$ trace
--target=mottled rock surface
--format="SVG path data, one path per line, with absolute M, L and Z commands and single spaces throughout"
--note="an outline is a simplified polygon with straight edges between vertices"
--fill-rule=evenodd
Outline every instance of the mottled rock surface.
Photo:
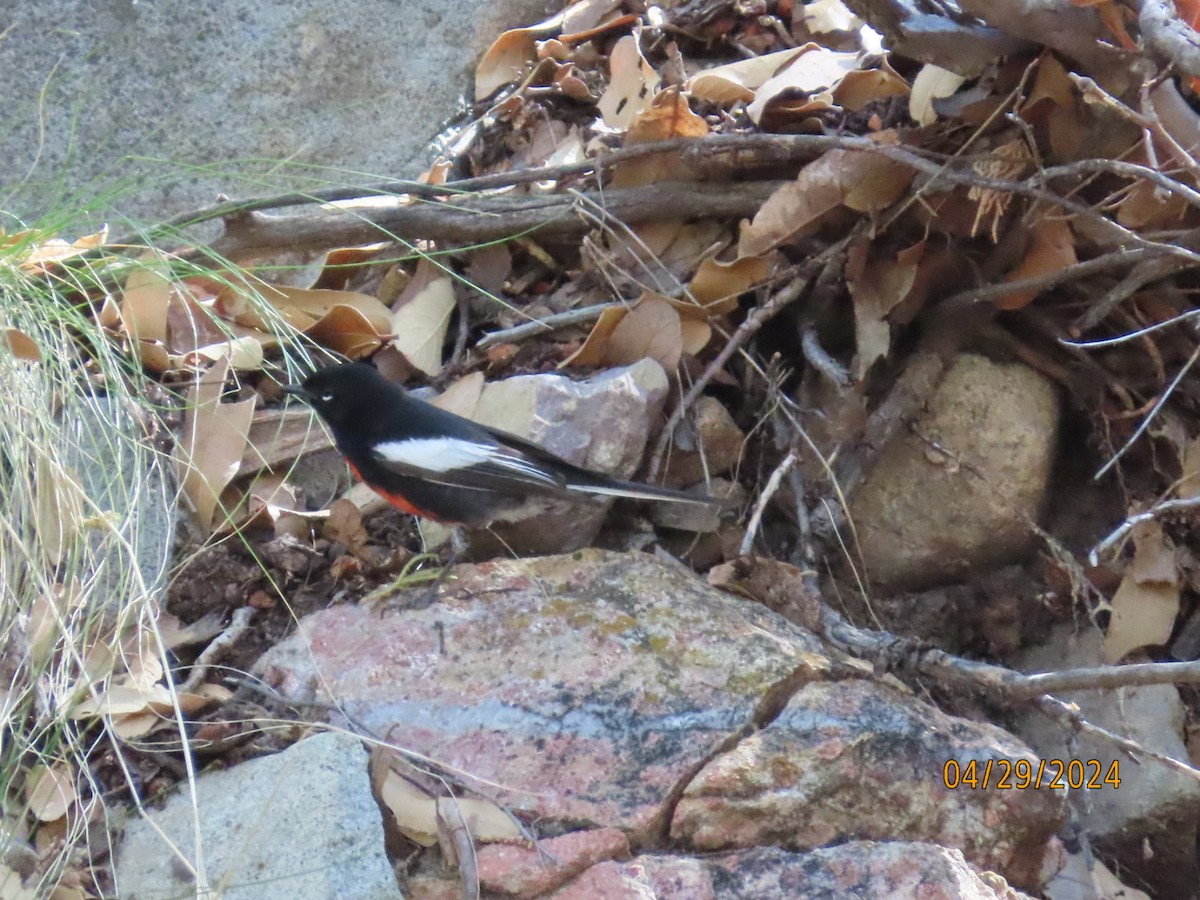
M 973 354 L 964 354 L 953 363 L 929 404 L 929 412 L 880 451 L 878 461 L 853 500 L 851 511 L 868 577 L 880 589 L 914 589 L 957 580 L 978 571 L 1018 560 L 1032 549 L 1034 536 L 1030 524 L 1040 518 L 1058 441 L 1059 399 L 1051 382 L 1022 364 L 997 363 Z

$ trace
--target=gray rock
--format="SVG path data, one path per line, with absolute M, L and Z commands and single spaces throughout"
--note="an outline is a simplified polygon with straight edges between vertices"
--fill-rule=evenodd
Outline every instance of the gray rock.
M 185 784 L 159 809 L 148 809 L 149 818 L 131 817 L 117 851 L 115 868 L 117 895 L 132 900 L 200 895 L 205 890 L 220 891 L 220 897 L 259 900 L 295 900 L 299 898 L 399 898 L 401 894 L 385 854 L 381 814 L 370 789 L 366 753 L 360 741 L 346 735 L 329 733 L 311 737 L 278 754 L 249 761 L 228 770 L 203 772 L 195 781 L 195 804 Z M 198 858 L 194 816 L 198 817 L 205 884 L 199 886 L 189 872 Z
M 1034 535 L 1029 523 L 1038 519 L 1044 502 L 1057 441 L 1060 403 L 1052 383 L 1024 365 L 998 363 L 967 353 L 953 363 L 915 429 L 904 431 L 880 452 L 879 460 L 852 501 L 851 512 L 869 579 L 882 589 L 916 589 L 960 579 L 974 572 L 1019 560 L 1031 550 Z
M 606 371 L 582 382 L 552 373 L 520 376 L 486 384 L 473 418 L 487 426 L 498 428 L 530 441 L 575 464 L 621 478 L 629 478 L 639 469 L 651 429 L 667 396 L 669 382 L 661 366 L 648 358 L 632 365 Z M 598 534 L 611 501 L 580 503 L 536 500 L 504 513 L 489 529 L 481 529 L 470 534 L 472 550 L 477 556 L 560 552 L 590 545 Z M 434 544 L 445 529 L 422 522 L 422 533 Z
M 26 218 L 67 204 L 75 213 L 89 201 L 147 221 L 211 203 L 218 191 L 237 197 L 268 194 L 281 187 L 309 188 L 313 183 L 370 181 L 362 172 L 390 178 L 417 177 L 430 157 L 425 146 L 455 112 L 480 54 L 505 28 L 537 22 L 545 16 L 547 0 L 447 4 L 438 0 L 371 0 L 347 5 L 309 0 L 228 5 L 126 0 L 21 0 L 6 5 L 0 63 L 6 74 L 3 132 L 0 136 L 0 182 L 16 192 L 0 206 Z
M 77 478 L 86 499 L 81 517 L 94 523 L 84 529 L 86 544 L 81 587 L 92 611 L 105 614 L 109 625 L 118 624 L 113 616 L 121 609 L 137 610 L 135 600 L 157 600 L 164 587 L 171 560 L 177 509 L 177 496 L 170 471 L 163 458 L 147 445 L 143 423 L 133 402 L 114 396 L 72 395 L 65 406 L 60 419 L 63 465 Z
M 1143 882 L 1154 886 L 1161 896 L 1190 896 L 1198 879 L 1195 852 L 1200 805 L 1200 783 L 1149 758 L 1134 760 L 1101 739 L 1079 735 L 1076 759 L 1098 761 L 1103 775 L 1116 760 L 1119 766 L 1120 786 L 1073 792 L 1078 802 L 1080 822 L 1098 846 L 1112 853 Z M 1058 695 L 1062 700 L 1077 704 L 1083 717 L 1090 722 L 1172 758 L 1187 762 L 1190 756 L 1183 740 L 1185 710 L 1176 686 L 1164 684 L 1099 691 L 1064 692 Z M 1046 644 L 1024 653 L 1016 667 L 1027 673 L 1103 666 L 1102 634 L 1086 626 L 1078 634 L 1070 624 L 1054 627 Z M 1068 759 L 1068 734 L 1041 715 L 1030 712 L 1018 721 L 1017 732 L 1046 759 Z

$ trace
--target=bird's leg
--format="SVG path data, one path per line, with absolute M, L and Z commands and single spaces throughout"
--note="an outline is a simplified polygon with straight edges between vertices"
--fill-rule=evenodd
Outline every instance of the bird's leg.
M 389 588 L 378 590 L 362 602 L 382 615 L 387 609 L 423 609 L 435 602 L 441 588 L 451 575 L 453 569 L 466 554 L 468 543 L 465 530 L 460 526 L 453 526 L 450 535 L 450 553 L 445 564 L 435 569 L 414 570 L 417 565 L 436 556 L 432 553 L 422 553 L 410 560 L 400 575 Z M 420 582 L 424 582 L 424 588 L 420 589 Z
M 407 606 L 413 608 L 423 609 L 435 602 L 442 587 L 451 576 L 453 569 L 465 556 L 469 546 L 465 528 L 459 525 L 455 525 L 451 527 L 450 540 L 450 553 L 445 564 L 440 569 L 436 577 L 422 593 L 418 599 Z

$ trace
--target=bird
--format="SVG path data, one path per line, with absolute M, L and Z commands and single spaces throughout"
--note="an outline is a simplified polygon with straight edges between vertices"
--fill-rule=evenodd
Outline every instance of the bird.
M 424 402 L 365 362 L 350 362 L 319 369 L 297 384 L 283 385 L 282 390 L 307 402 L 330 428 L 336 445 L 354 474 L 392 505 L 409 514 L 453 526 L 478 527 L 489 525 L 503 512 L 533 497 L 580 501 L 609 497 L 725 508 L 724 500 L 615 478 L 573 464 L 525 439 L 475 422 Z

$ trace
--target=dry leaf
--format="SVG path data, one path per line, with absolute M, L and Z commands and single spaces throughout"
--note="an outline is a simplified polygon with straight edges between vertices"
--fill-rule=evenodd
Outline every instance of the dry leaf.
M 537 41 L 540 36 L 544 37 L 545 33 L 536 28 L 523 28 L 505 31 L 494 41 L 480 60 L 475 72 L 475 101 L 485 100 L 500 88 L 523 77 L 537 61 Z
M 15 358 L 33 362 L 42 362 L 42 356 L 36 342 L 25 333 L 15 328 L 0 329 L 0 345 L 6 346 L 8 350 Z
M 861 110 L 870 103 L 883 98 L 910 95 L 910 87 L 899 75 L 887 68 L 848 71 L 832 92 L 834 103 L 851 111 Z
M 681 314 L 680 318 L 682 351 L 687 354 L 697 355 L 707 346 L 712 337 L 712 327 L 706 320 L 695 318 L 686 314 Z
M 517 823 L 497 805 L 486 799 L 442 797 L 437 800 L 438 813 L 443 818 L 450 818 L 451 807 L 456 812 L 468 829 L 475 840 L 480 843 L 523 840 L 524 835 Z
M 747 108 L 747 114 L 754 123 L 759 124 L 773 101 L 785 94 L 792 95 L 798 94 L 813 101 L 826 108 L 833 105 L 832 91 L 846 74 L 856 69 L 858 65 L 858 54 L 834 51 L 810 43 L 801 48 L 801 52 L 794 60 L 757 90 L 754 99 Z
M 418 264 L 414 277 L 395 304 L 390 327 L 396 336 L 393 346 L 402 353 L 408 362 L 427 375 L 434 376 L 440 372 L 443 364 L 443 348 L 451 316 L 457 306 L 453 281 L 448 274 L 427 259 L 422 259 Z
M 254 398 L 222 405 L 220 399 L 230 367 L 228 359 L 222 359 L 198 377 L 196 385 L 189 390 L 189 403 L 185 416 L 182 435 L 176 451 L 183 491 L 190 501 L 202 526 L 211 529 L 220 496 L 237 473 L 244 453 L 256 402 Z
M 606 345 L 616 327 L 628 315 L 628 308 L 623 306 L 614 306 L 604 309 L 584 343 L 576 352 L 559 364 L 558 369 L 570 366 L 598 366 L 602 364 Z
M 25 783 L 25 795 L 30 812 L 42 822 L 51 822 L 63 817 L 78 797 L 75 785 L 75 777 L 73 767 L 65 763 L 57 763 L 52 766 L 38 765 L 32 768 Z
M 400 832 L 420 846 L 429 847 L 437 843 L 438 824 L 437 801 L 430 795 L 396 772 L 388 770 L 377 790 L 380 800 L 391 813 Z
M 739 258 L 760 256 L 786 242 L 814 230 L 826 215 L 844 204 L 860 212 L 874 212 L 890 206 L 905 192 L 913 177 L 912 169 L 873 153 L 836 149 L 828 152 L 804 167 L 794 181 L 786 184 L 772 194 L 748 224 L 743 223 L 738 250 Z
M 615 130 L 625 130 L 641 112 L 649 107 L 660 80 L 658 75 L 642 56 L 637 36 L 628 35 L 622 38 L 614 46 L 609 57 L 611 77 L 610 82 L 597 104 L 606 126 Z
M 20 874 L 5 863 L 0 862 L 0 900 L 39 900 L 39 894 L 34 890 L 25 888 Z
M 362 552 L 368 540 L 368 535 L 362 523 L 362 514 L 354 504 L 345 498 L 338 498 L 331 505 L 321 533 L 326 539 L 339 543 L 351 553 L 356 555 Z
M 853 261 L 847 265 L 847 285 L 854 303 L 857 353 L 855 363 L 855 378 L 861 381 L 874 363 L 885 356 L 890 348 L 890 327 L 886 319 L 889 313 L 908 297 L 915 284 L 922 252 L 914 252 L 902 251 L 894 258 L 863 259 L 858 265 Z M 863 243 L 851 253 L 866 253 L 867 247 Z M 923 250 L 923 242 L 915 246 Z
M 913 82 L 909 105 L 909 116 L 920 125 L 931 125 L 937 121 L 938 115 L 934 108 L 934 100 L 952 96 L 966 82 L 965 77 L 932 64 L 925 64 L 918 73 Z
M 132 339 L 165 344 L 167 339 L 167 326 L 168 306 L 177 295 L 176 285 L 166 274 L 165 266 L 136 268 L 126 280 L 120 305 L 120 315 L 126 331 Z
M 1008 282 L 1054 273 L 1077 262 L 1074 244 L 1074 237 L 1066 218 L 1047 218 L 1037 222 L 1030 230 L 1029 244 L 1023 259 L 1007 277 Z M 994 302 L 998 309 L 1009 311 L 1024 308 L 1042 292 L 1036 288 L 1004 295 Z
M 685 88 L 691 95 L 706 101 L 723 105 L 730 105 L 735 102 L 749 102 L 754 99 L 755 91 L 773 77 L 784 67 L 796 59 L 807 48 L 793 48 L 750 58 L 700 71 L 687 80 Z
M 629 127 L 625 145 L 677 138 L 699 138 L 709 134 L 709 128 L 705 120 L 691 111 L 686 98 L 674 87 L 655 96 L 649 107 L 638 114 Z M 615 168 L 612 178 L 612 186 L 620 188 L 635 187 L 666 180 L 690 180 L 693 176 L 680 163 L 679 152 L 665 152 L 625 161 Z
M 562 18 L 561 27 L 564 34 L 573 34 L 592 30 L 598 26 L 615 10 L 621 5 L 621 0 L 579 0 L 569 5 L 561 14 Z
M 45 560 L 55 566 L 71 552 L 83 526 L 87 496 L 75 472 L 65 466 L 59 456 L 52 454 L 39 454 L 34 471 L 36 491 L 35 529 Z
M 766 279 L 770 270 L 770 259 L 765 256 L 746 256 L 725 263 L 711 257 L 701 263 L 689 286 L 689 295 L 713 315 L 725 315 L 737 308 L 738 297 Z
M 338 306 L 333 308 L 316 323 L 307 329 L 307 334 L 317 342 L 352 359 L 360 359 L 371 354 L 383 344 L 389 333 L 378 328 L 377 324 L 357 309 L 349 306 Z
M 614 366 L 633 364 L 645 358 L 655 359 L 669 373 L 675 372 L 683 351 L 683 337 L 679 313 L 669 299 L 647 292 L 633 306 L 615 328 L 607 341 L 603 357 L 604 364 Z
M 856 31 L 864 23 L 849 10 L 841 0 L 815 0 L 815 2 L 802 4 L 797 3 L 794 8 L 793 21 L 797 20 L 797 15 L 802 15 L 802 23 L 809 34 L 834 34 L 840 32 Z
M 1174 550 L 1167 541 L 1160 523 L 1151 519 L 1134 527 L 1132 536 L 1135 547 L 1134 556 L 1111 603 L 1112 613 L 1104 643 L 1104 660 L 1114 664 L 1134 648 L 1167 643 L 1179 612 L 1180 594 L 1180 579 Z

